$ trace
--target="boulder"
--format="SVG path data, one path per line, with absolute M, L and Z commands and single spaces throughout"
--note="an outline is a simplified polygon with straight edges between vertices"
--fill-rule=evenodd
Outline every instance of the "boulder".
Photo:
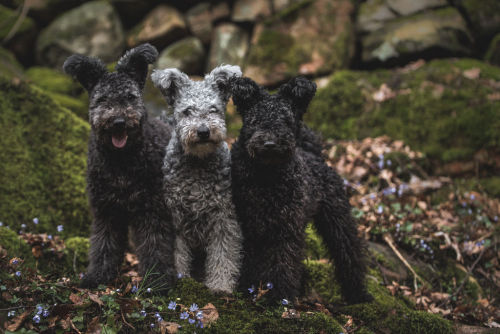
M 40 33 L 37 41 L 36 50 L 38 63 L 52 67 L 61 68 L 66 58 L 72 54 L 77 53 L 100 58 L 105 62 L 111 62 L 116 60 L 122 53 L 124 49 L 124 35 L 121 23 L 119 18 L 112 6 L 108 2 L 102 1 L 92 1 L 84 4 L 65 13 L 54 21 Z
M 413 148 L 422 152 L 435 162 L 474 161 L 475 153 L 483 149 L 497 154 L 500 141 L 500 132 L 496 130 L 500 127 L 500 69 L 478 60 L 466 59 L 455 60 L 445 59 L 427 63 L 420 61 L 403 68 L 370 72 L 360 71 L 338 71 L 331 76 L 330 81 L 325 88 L 319 89 L 305 116 L 306 121 L 326 138 L 357 139 L 387 135 L 395 139 L 401 139 Z M 480 162 L 481 165 L 498 170 L 499 166 L 494 157 Z
M 40 89 L 22 81 L 12 81 L 0 76 L 0 125 L 5 133 L 0 138 L 0 199 L 0 215 L 2 222 L 17 231 L 23 223 L 29 224 L 30 231 L 45 232 L 52 234 L 57 234 L 56 225 L 63 225 L 65 235 L 84 235 L 89 232 L 90 218 L 86 193 L 85 171 L 88 136 L 90 129 L 88 124 L 69 110 L 63 107 Z M 38 217 L 39 223 L 35 226 L 32 222 L 34 217 Z
M 382 0 L 368 0 L 360 5 L 359 12 L 357 19 L 356 25 L 358 30 L 363 33 L 366 32 L 371 32 L 376 30 L 382 28 L 384 24 L 388 21 L 393 19 L 397 17 L 396 13 L 391 10 L 386 1 Z
M 17 20 L 20 16 L 19 12 L 6 7 L 0 4 L 0 41 L 2 41 L 2 46 L 6 47 L 18 57 L 24 63 L 28 63 L 32 61 L 33 53 L 32 46 L 36 38 L 36 27 L 34 22 L 30 17 L 25 17 L 19 21 Z
M 181 13 L 173 7 L 161 4 L 156 7 L 136 26 L 132 29 L 127 38 L 127 43 L 130 48 L 143 43 L 148 42 L 154 45 L 159 49 L 161 49 L 170 43 L 186 35 L 187 33 L 187 27 L 184 19 Z
M 219 2 L 221 3 L 214 4 L 211 8 L 211 18 L 213 22 L 223 19 L 227 18 L 230 16 L 231 12 L 229 6 L 227 2 Z
M 17 61 L 14 55 L 9 51 L 0 47 L 0 75 L 9 78 L 24 78 L 23 68 Z
M 417 13 L 425 10 L 430 9 L 447 6 L 448 4 L 447 0 L 420 0 L 416 1 L 412 0 L 386 0 L 388 5 L 392 10 L 396 12 L 401 16 L 405 16 Z
M 199 74 L 203 71 L 205 51 L 201 42 L 197 37 L 188 37 L 172 44 L 161 52 L 156 63 L 155 67 L 160 69 L 169 68 L 176 68 L 190 75 L 195 74 Z
M 354 34 L 351 18 L 354 8 L 350 0 L 341 0 L 333 2 L 325 0 L 304 1 L 283 10 L 267 21 L 256 25 L 245 68 L 245 74 L 261 84 L 268 85 L 275 85 L 299 74 L 316 76 L 331 72 L 336 69 L 343 68 L 347 66 L 354 52 Z
M 236 25 L 229 23 L 224 23 L 219 25 L 215 28 L 213 40 L 211 44 L 206 72 L 210 71 L 217 66 L 221 64 L 243 65 L 244 58 L 248 49 L 248 43 L 249 37 L 246 31 Z
M 232 16 L 232 20 L 236 22 L 251 21 L 255 21 L 267 17 L 271 15 L 271 4 L 269 0 L 237 0 L 234 5 L 233 10 Z
M 479 1 L 475 0 L 454 0 L 463 10 L 471 23 L 474 32 L 478 38 L 482 40 L 490 38 L 500 31 L 500 1 L 494 0 L 483 0 Z
M 410 58 L 417 58 L 426 52 L 433 51 L 433 54 L 448 55 L 470 55 L 472 47 L 472 38 L 469 32 L 465 21 L 456 9 L 449 7 L 415 15 L 399 18 L 386 23 L 383 27 L 368 34 L 361 39 L 362 49 L 362 62 L 370 62 L 383 63 L 389 61 L 396 61 L 406 62 Z
M 207 44 L 210 42 L 212 35 L 212 13 L 210 9 L 210 3 L 206 2 L 202 2 L 187 11 L 186 15 L 186 19 L 188 23 L 190 29 L 193 34 L 200 39 L 203 43 Z
M 487 52 L 486 51 L 485 60 L 492 64 L 499 66 L 500 66 L 500 33 L 495 36 L 491 42 Z

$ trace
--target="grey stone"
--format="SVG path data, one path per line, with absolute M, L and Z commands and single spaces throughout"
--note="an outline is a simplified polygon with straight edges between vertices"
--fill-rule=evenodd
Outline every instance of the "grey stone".
M 161 52 L 155 65 L 155 67 L 159 69 L 170 68 L 177 68 L 181 71 L 189 75 L 202 73 L 203 69 L 205 52 L 201 41 L 195 37 L 188 37 L 172 44 Z
M 389 7 L 400 15 L 405 16 L 413 14 L 428 9 L 434 9 L 440 7 L 444 7 L 448 5 L 448 2 L 445 0 L 386 0 Z
M 379 61 L 384 62 L 398 57 L 416 55 L 431 49 L 439 49 L 451 55 L 465 55 L 470 54 L 471 50 L 472 40 L 465 21 L 457 10 L 451 7 L 446 8 L 424 13 L 397 19 L 387 23 L 383 27 L 369 34 L 361 39 L 362 49 L 362 60 L 366 62 Z
M 156 7 L 136 26 L 132 30 L 128 35 L 127 40 L 128 47 L 132 47 L 147 42 L 154 44 L 158 48 L 162 48 L 166 46 L 170 43 L 183 37 L 187 34 L 187 28 L 186 23 L 181 13 L 173 7 L 161 4 Z
M 190 31 L 204 43 L 207 44 L 210 42 L 212 35 L 212 15 L 209 2 L 204 2 L 195 6 L 187 11 L 186 15 L 186 19 L 189 25 Z
M 357 19 L 357 29 L 362 32 L 370 32 L 382 28 L 385 22 L 396 18 L 396 14 L 392 11 L 384 0 L 369 0 L 360 5 L 359 13 Z
M 208 72 L 217 66 L 223 64 L 242 65 L 248 49 L 249 36 L 245 30 L 231 23 L 224 23 L 217 26 L 214 31 L 214 36 L 211 44 L 208 63 L 206 71 Z
M 121 22 L 113 7 L 107 1 L 91 1 L 69 11 L 65 13 L 51 23 L 48 27 L 43 30 L 38 38 L 36 51 L 38 61 L 43 64 L 54 67 L 60 68 L 66 58 L 72 54 L 77 53 L 100 58 L 106 62 L 111 62 L 116 60 L 122 53 L 124 49 L 124 35 Z
M 249 21 L 255 21 L 262 18 L 267 17 L 271 15 L 271 5 L 269 0 L 237 0 L 234 5 L 233 9 L 232 20 L 236 22 Z

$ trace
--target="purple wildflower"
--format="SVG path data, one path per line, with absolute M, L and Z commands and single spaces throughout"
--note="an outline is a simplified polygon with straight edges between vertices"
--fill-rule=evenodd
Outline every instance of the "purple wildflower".
M 195 303 L 194 303 L 190 306 L 189 310 L 192 312 L 194 312 L 198 310 L 199 308 L 197 304 Z
M 33 222 L 36 226 L 39 222 L 39 219 L 36 217 L 34 219 L 33 217 Z
M 62 232 L 64 230 L 63 225 L 59 225 L 58 224 L 57 229 L 58 232 Z
M 40 317 L 38 314 L 33 317 L 33 322 L 37 324 L 40 322 Z
M 171 310 L 175 310 L 177 305 L 175 301 L 170 301 L 167 308 Z
M 180 319 L 183 320 L 187 319 L 189 316 L 188 312 L 185 311 L 180 314 Z

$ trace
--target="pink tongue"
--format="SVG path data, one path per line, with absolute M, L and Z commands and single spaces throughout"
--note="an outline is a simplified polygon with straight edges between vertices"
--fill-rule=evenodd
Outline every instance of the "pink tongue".
M 116 136 L 112 136 L 112 141 L 113 145 L 117 148 L 123 148 L 126 144 L 128 136 L 126 135 L 118 137 Z

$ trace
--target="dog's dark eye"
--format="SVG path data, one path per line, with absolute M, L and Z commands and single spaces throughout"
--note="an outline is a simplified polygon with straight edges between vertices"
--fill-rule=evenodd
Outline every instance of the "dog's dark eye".
M 97 104 L 101 104 L 105 103 L 107 99 L 106 96 L 101 96 L 95 100 L 96 105 Z
M 192 109 L 191 108 L 187 108 L 183 110 L 183 114 L 186 116 L 189 116 L 191 113 Z
M 217 113 L 218 112 L 217 108 L 213 107 L 211 107 L 209 111 L 211 113 Z
M 127 95 L 127 99 L 132 100 L 137 98 L 137 97 L 136 95 L 132 93 L 128 93 Z

